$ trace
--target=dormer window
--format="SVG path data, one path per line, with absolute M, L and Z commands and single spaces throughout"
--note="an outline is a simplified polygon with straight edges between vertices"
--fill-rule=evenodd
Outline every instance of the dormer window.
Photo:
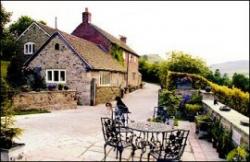
M 59 44 L 57 42 L 55 45 L 55 50 L 59 50 Z
M 35 53 L 35 43 L 33 42 L 28 42 L 24 44 L 24 54 L 26 55 L 30 55 Z

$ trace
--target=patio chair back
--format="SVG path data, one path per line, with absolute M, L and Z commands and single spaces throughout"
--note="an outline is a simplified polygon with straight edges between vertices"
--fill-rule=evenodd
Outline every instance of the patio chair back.
M 187 139 L 189 132 L 189 130 L 185 130 L 177 129 L 178 130 L 174 130 L 166 132 L 165 132 L 164 136 L 164 140 L 162 150 L 164 153 L 163 159 L 168 159 L 172 160 L 176 159 L 179 160 L 181 157 L 184 151 L 186 144 Z
M 170 131 L 162 132 L 162 139 L 159 144 L 159 141 L 156 142 L 158 143 L 153 144 L 150 151 L 148 155 L 148 159 L 149 161 L 149 157 L 152 156 L 159 161 L 164 160 L 162 161 L 180 160 L 185 148 L 187 139 L 188 138 L 189 130 L 176 129 Z
M 110 144 L 111 145 L 117 145 L 117 143 L 119 139 L 119 127 L 116 127 L 115 120 L 110 119 L 112 118 L 103 117 L 101 118 L 102 128 L 103 134 L 105 142 Z

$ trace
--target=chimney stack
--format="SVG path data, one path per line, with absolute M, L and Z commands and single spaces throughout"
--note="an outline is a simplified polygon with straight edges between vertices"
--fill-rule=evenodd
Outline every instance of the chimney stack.
M 85 23 L 90 23 L 91 21 L 91 14 L 92 13 L 88 12 L 88 8 L 85 8 L 85 12 L 82 13 L 82 22 Z
M 55 29 L 57 29 L 57 17 L 55 17 Z
M 126 44 L 126 42 L 127 38 L 124 36 L 120 35 L 120 40 Z

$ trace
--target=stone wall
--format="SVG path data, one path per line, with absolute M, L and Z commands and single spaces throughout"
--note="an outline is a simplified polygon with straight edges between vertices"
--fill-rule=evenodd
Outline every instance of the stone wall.
M 249 146 L 249 133 L 246 133 L 246 131 L 243 131 L 242 128 L 240 130 L 240 124 L 237 124 L 237 125 L 232 121 L 230 121 L 234 119 L 230 118 L 229 120 L 227 119 L 217 112 L 210 106 L 203 100 L 203 106 L 205 109 L 206 110 L 211 113 L 213 112 L 213 113 L 216 117 L 217 119 L 221 119 L 221 123 L 225 129 L 229 130 L 233 130 L 233 136 L 234 136 L 234 132 L 236 132 L 235 134 L 239 134 L 237 135 L 239 138 L 240 144 Z M 231 112 L 226 112 L 229 113 L 233 113 Z M 233 111 L 235 110 L 230 110 Z M 249 118 L 248 119 L 249 121 Z
M 24 55 L 24 44 L 28 42 L 34 42 L 35 44 L 35 52 L 44 44 L 47 39 L 48 41 L 49 35 L 45 33 L 42 29 L 37 26 L 38 25 L 33 24 L 29 29 L 29 30 L 24 33 L 25 34 L 21 36 L 17 42 L 17 46 L 18 54 L 19 57 L 24 59 L 24 61 L 28 59 L 28 58 L 33 55 Z
M 71 109 L 75 109 L 77 106 L 76 95 L 76 91 L 69 90 L 67 91 L 51 91 L 31 92 L 23 92 L 15 96 L 14 95 L 13 102 L 14 106 L 18 109 L 26 110 L 29 109 L 41 109 L 52 110 Z
M 86 68 L 86 64 L 67 46 L 63 40 L 61 40 L 57 35 L 56 37 L 52 39 L 30 63 L 28 67 L 32 68 L 39 67 L 41 68 L 41 76 L 44 77 L 46 76 L 46 69 L 62 69 L 66 70 L 66 84 L 71 90 L 75 90 L 77 91 L 77 95 L 79 99 L 79 102 L 84 105 L 90 105 L 90 88 L 91 76 L 91 72 L 87 72 Z M 55 44 L 58 43 L 60 48 L 60 50 L 55 50 Z
M 114 100 L 116 96 L 120 96 L 121 95 L 120 88 L 118 87 L 97 87 L 96 90 L 96 104 L 99 104 L 108 102 Z

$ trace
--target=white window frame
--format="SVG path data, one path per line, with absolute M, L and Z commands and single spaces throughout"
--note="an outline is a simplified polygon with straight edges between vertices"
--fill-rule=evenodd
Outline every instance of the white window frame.
M 64 69 L 46 69 L 46 78 L 45 76 L 46 80 L 46 83 L 52 83 L 61 84 L 65 84 L 66 82 L 66 70 Z M 58 81 L 54 81 L 54 71 L 58 71 L 58 78 L 59 76 Z M 63 82 L 61 79 L 61 71 L 64 71 L 65 76 L 65 80 Z M 52 81 L 50 80 L 48 80 L 48 72 L 51 71 L 52 71 Z
M 35 48 L 34 50 L 35 46 L 35 43 L 33 42 L 28 42 L 24 44 L 24 54 L 26 55 L 30 55 L 34 54 Z
M 99 72 L 99 85 L 102 86 L 111 86 L 112 78 L 112 73 L 108 71 L 104 71 L 106 72 Z M 107 84 L 102 84 L 102 77 L 103 73 L 109 73 L 110 75 L 110 82 Z

